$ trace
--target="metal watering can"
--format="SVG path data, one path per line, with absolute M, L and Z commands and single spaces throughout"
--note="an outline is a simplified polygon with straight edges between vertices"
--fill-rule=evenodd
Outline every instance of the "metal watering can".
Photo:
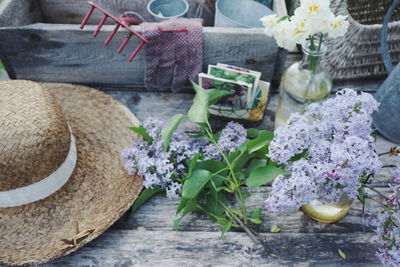
M 381 104 L 378 111 L 372 115 L 374 126 L 378 129 L 381 134 L 391 141 L 397 144 L 400 144 L 400 63 L 393 69 L 388 49 L 387 38 L 388 24 L 396 7 L 400 5 L 400 0 L 394 0 L 387 13 L 384 18 L 381 33 L 381 51 L 385 67 L 390 74 L 378 90 L 374 96 Z

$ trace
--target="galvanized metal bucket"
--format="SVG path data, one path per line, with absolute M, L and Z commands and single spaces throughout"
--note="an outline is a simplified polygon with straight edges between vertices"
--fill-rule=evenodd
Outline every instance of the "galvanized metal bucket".
M 395 143 L 400 144 L 400 63 L 393 69 L 392 63 L 390 58 L 387 41 L 387 36 L 388 24 L 395 8 L 400 4 L 400 0 L 395 0 L 389 9 L 384 19 L 381 35 L 381 43 L 382 55 L 387 71 L 390 72 L 388 77 L 378 90 L 374 96 L 381 104 L 378 111 L 373 114 L 373 124 L 383 136 Z
M 184 0 L 153 0 L 148 3 L 147 8 L 147 9 L 151 16 L 153 21 L 162 21 L 171 18 L 184 17 L 188 11 L 189 7 L 188 1 Z
M 271 9 L 260 3 L 256 2 L 252 0 L 218 0 L 216 3 L 215 24 L 215 27 L 229 27 L 252 28 L 256 28 L 263 27 L 262 23 L 260 22 L 260 18 L 264 16 L 269 15 L 273 13 Z

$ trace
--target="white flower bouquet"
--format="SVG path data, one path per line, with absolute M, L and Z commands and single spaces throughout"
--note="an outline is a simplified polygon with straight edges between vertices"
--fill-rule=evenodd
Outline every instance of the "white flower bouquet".
M 285 16 L 279 18 L 276 14 L 266 16 L 261 19 L 265 27 L 265 34 L 274 38 L 277 42 L 279 46 L 289 50 L 294 50 L 297 44 L 306 45 L 307 41 L 309 41 L 309 49 L 312 50 L 319 51 L 324 40 L 329 37 L 334 38 L 341 37 L 346 33 L 349 23 L 346 19 L 346 16 L 335 16 L 330 9 L 330 0 L 301 0 L 300 5 L 295 11 L 293 16 Z

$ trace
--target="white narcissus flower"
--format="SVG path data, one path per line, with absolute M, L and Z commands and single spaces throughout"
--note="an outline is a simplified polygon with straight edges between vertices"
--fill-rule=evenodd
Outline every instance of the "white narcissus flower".
M 301 6 L 295 10 L 295 14 L 294 17 L 297 18 L 307 20 L 309 25 L 309 34 L 311 35 L 326 31 L 329 28 L 325 27 L 330 24 L 329 21 L 333 14 L 329 7 L 330 0 L 303 0 Z
M 325 14 L 325 13 L 330 11 L 329 7 L 330 5 L 330 0 L 301 0 L 300 3 L 300 7 L 296 9 L 295 14 L 296 16 L 296 12 L 303 15 L 304 17 L 309 16 L 316 16 L 318 17 Z
M 288 50 L 294 50 L 296 46 L 296 42 L 294 34 L 293 36 L 294 29 L 294 25 L 291 21 L 287 20 L 285 20 L 280 22 L 276 25 L 276 29 L 274 35 L 274 36 L 278 45 L 279 46 L 284 48 Z
M 263 24 L 265 28 L 265 30 L 264 31 L 267 36 L 271 36 L 271 38 L 274 34 L 276 26 L 278 22 L 278 17 L 276 14 L 272 14 L 272 15 L 265 16 L 260 19 L 260 20 Z
M 318 38 L 328 36 L 334 38 L 336 38 L 344 35 L 348 29 L 349 23 L 344 16 L 340 15 L 336 17 L 330 9 L 330 0 L 300 0 L 300 6 L 295 11 L 293 16 L 280 18 L 276 15 L 271 15 L 263 17 L 261 20 L 265 28 L 265 34 L 275 38 L 279 46 L 289 50 L 294 49 L 297 44 L 305 45 L 308 39 L 313 40 L 317 47 L 320 47 L 325 38 Z
M 309 37 L 312 26 L 306 19 L 297 17 L 292 17 L 291 23 L 293 24 L 292 30 L 294 31 L 292 33 L 294 41 L 298 44 L 300 44 L 305 45 L 308 37 Z
M 346 19 L 347 19 L 347 16 L 340 15 L 336 17 L 333 19 L 330 29 L 328 32 L 330 37 L 335 38 L 345 35 L 350 24 Z

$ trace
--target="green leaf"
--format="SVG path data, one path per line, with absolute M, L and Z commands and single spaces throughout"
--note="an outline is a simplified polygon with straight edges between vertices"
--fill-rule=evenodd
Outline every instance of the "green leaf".
M 178 218 L 174 220 L 173 224 L 175 229 L 178 230 L 179 228 L 179 226 L 183 218 L 188 214 L 193 211 L 199 210 L 199 206 L 196 200 L 192 199 L 187 202 L 187 204 L 183 210 L 181 217 Z
M 183 185 L 182 190 L 182 196 L 181 201 L 177 209 L 177 214 L 179 214 L 185 207 L 187 205 L 188 201 L 196 198 L 200 192 L 210 179 L 210 172 L 206 170 L 198 169 L 197 169 L 192 172 L 191 176 L 186 179 Z
M 197 169 L 201 169 L 208 170 L 211 174 L 216 173 L 220 171 L 226 167 L 224 163 L 218 160 L 206 160 L 198 163 L 196 167 Z M 221 172 L 222 174 L 225 172 Z
M 207 194 L 205 207 L 203 206 L 205 208 L 211 213 L 215 215 L 217 217 L 223 217 L 225 210 L 218 202 L 219 197 L 219 193 L 214 189 L 211 189 L 209 193 Z
M 246 182 L 247 187 L 258 187 L 272 181 L 278 176 L 282 174 L 286 174 L 286 171 L 273 165 L 268 165 L 266 166 L 260 167 L 255 169 L 250 173 L 249 177 Z
M 260 132 L 260 130 L 255 128 L 248 128 L 247 131 L 247 136 L 250 138 L 254 138 L 258 137 L 258 136 Z
M 238 150 L 236 150 L 227 155 L 227 160 L 231 163 L 237 158 L 241 155 L 242 152 Z
M 233 92 L 227 90 L 215 89 L 208 89 L 206 91 L 208 95 L 208 105 L 212 105 L 217 103 L 221 98 L 227 96 L 227 95 L 231 95 Z
M 279 233 L 281 230 L 278 226 L 274 225 L 272 225 L 270 231 L 273 233 Z
M 245 151 L 236 159 L 234 161 L 232 165 L 234 171 L 241 171 L 248 162 L 253 156 L 246 151 Z
M 347 258 L 345 253 L 340 249 L 338 249 L 338 253 L 342 259 L 346 259 Z
M 250 197 L 251 195 L 252 194 L 248 191 L 240 190 L 241 193 L 243 197 Z
M 221 237 L 223 237 L 223 236 L 232 226 L 232 221 L 220 218 L 216 221 L 221 225 L 222 228 L 221 233 Z
M 196 166 L 198 162 L 198 160 L 200 157 L 200 153 L 196 153 L 198 154 L 195 154 L 193 158 L 189 161 L 189 160 L 186 161 L 188 168 L 187 178 L 188 177 L 190 177 L 192 173 L 192 172 Z
M 269 145 L 274 136 L 274 133 L 269 131 L 260 131 L 260 132 L 257 138 L 250 140 L 249 139 L 246 143 L 246 147 L 249 153 L 251 154 Z
M 153 140 L 148 134 L 146 130 L 143 126 L 138 126 L 140 127 L 128 127 L 128 129 L 138 134 L 143 137 L 144 140 L 151 143 L 152 141 L 153 143 Z
M 261 208 L 256 208 L 258 209 L 254 209 L 251 213 L 251 215 L 250 219 L 253 223 L 257 224 L 261 224 L 262 220 L 261 222 Z
M 362 185 L 359 189 L 358 187 L 358 197 L 357 197 L 361 202 L 365 204 L 365 189 Z
M 127 212 L 125 218 L 127 219 L 143 204 L 149 199 L 153 196 L 164 191 L 164 190 L 157 188 L 152 188 L 154 189 L 148 188 L 146 189 L 144 189 L 139 195 L 133 204 Z
M 217 193 L 218 192 L 224 188 L 220 186 L 224 183 L 225 179 L 225 177 L 220 175 L 212 175 L 211 179 L 217 188 L 216 189 Z
M 168 125 L 162 130 L 163 146 L 164 151 L 167 151 L 172 137 L 179 124 L 185 116 L 184 114 L 177 114 L 173 116 L 168 123 Z
M 278 23 L 288 19 L 291 17 L 287 15 L 280 17 L 277 21 Z
M 261 167 L 266 166 L 267 161 L 263 159 L 253 159 L 250 163 L 248 167 L 247 166 L 246 175 L 249 175 L 251 172 L 252 171 L 257 168 Z
M 234 171 L 241 171 L 246 164 L 252 157 L 247 151 L 243 151 L 237 150 L 228 155 L 227 158 L 230 163 L 231 164 Z
M 210 89 L 206 90 L 201 87 L 192 81 L 192 85 L 196 93 L 196 94 L 193 100 L 193 103 L 188 112 L 188 116 L 190 120 L 194 122 L 199 124 L 203 124 L 208 122 L 208 109 L 209 105 L 215 104 L 221 98 L 228 95 L 232 94 L 232 92 L 225 90 L 214 89 Z
M 188 116 L 190 120 L 196 123 L 202 124 L 208 122 L 208 115 L 209 97 L 206 91 L 198 85 L 192 81 L 192 85 L 196 93 L 196 94 L 193 100 L 193 103 L 188 112 Z

